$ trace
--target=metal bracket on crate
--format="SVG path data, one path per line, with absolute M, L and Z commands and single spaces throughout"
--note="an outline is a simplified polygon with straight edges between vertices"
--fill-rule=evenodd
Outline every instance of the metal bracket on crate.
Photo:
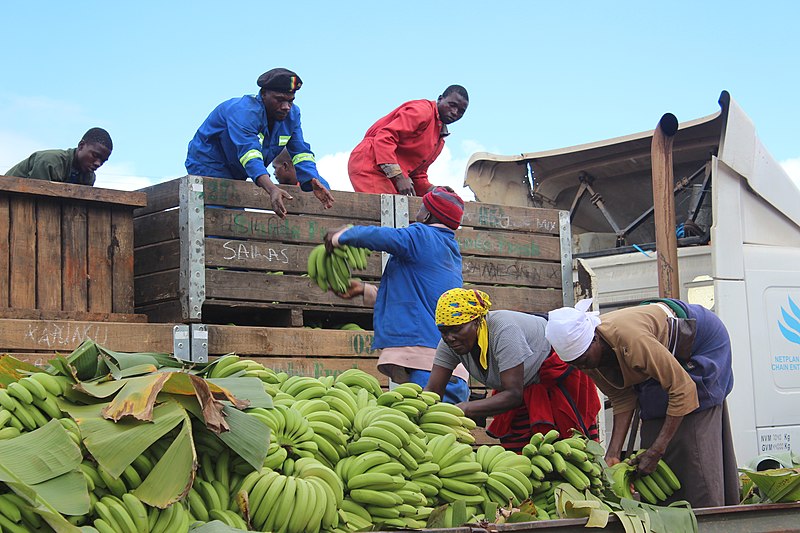
M 181 256 L 180 261 L 179 292 L 182 311 L 183 320 L 198 320 L 202 318 L 202 307 L 205 300 L 205 246 L 203 177 L 190 175 L 181 179 L 179 187 L 179 228 Z
M 208 362 L 208 330 L 206 325 L 202 324 L 180 324 L 173 327 L 173 352 L 175 357 L 181 361 L 199 363 L 204 363 Z
M 399 228 L 408 227 L 409 223 L 409 214 L 408 199 L 406 196 L 386 194 L 381 194 L 381 226 Z M 387 252 L 382 252 L 382 265 L 381 272 L 385 269 L 389 256 Z
M 381 216 L 381 227 L 394 227 L 394 195 L 386 194 L 381 194 L 381 208 L 380 212 Z M 381 272 L 384 272 L 389 256 L 386 252 L 381 252 Z
M 564 306 L 573 306 L 575 302 L 575 292 L 573 286 L 572 247 L 570 220 L 570 212 L 562 210 L 559 213 L 559 234 L 560 240 L 561 262 L 562 296 Z

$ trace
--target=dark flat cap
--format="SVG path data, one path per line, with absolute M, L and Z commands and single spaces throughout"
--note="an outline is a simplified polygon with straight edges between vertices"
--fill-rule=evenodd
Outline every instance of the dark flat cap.
M 296 73 L 290 70 L 283 68 L 274 68 L 262 74 L 257 81 L 258 86 L 265 89 L 279 92 L 292 93 L 300 89 L 302 85 L 302 81 Z

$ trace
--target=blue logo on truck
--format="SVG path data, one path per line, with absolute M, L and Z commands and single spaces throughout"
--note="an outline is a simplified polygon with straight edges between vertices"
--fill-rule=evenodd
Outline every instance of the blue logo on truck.
M 784 338 L 793 343 L 800 344 L 800 308 L 789 296 L 788 301 L 791 313 L 786 311 L 782 306 L 781 311 L 785 324 L 779 320 L 778 325 Z

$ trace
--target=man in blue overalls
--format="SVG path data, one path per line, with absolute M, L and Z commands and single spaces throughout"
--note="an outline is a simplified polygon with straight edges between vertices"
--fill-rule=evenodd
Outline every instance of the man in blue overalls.
M 204 121 L 189 144 L 186 165 L 187 172 L 193 175 L 242 180 L 249 178 L 268 193 L 274 211 L 282 219 L 287 212 L 283 201 L 292 198 L 289 193 L 277 187 L 271 180 L 266 167 L 285 147 L 291 157 L 301 190 L 314 193 L 325 209 L 331 207 L 334 201 L 329 184 L 319 175 L 310 146 L 303 138 L 299 108 L 293 104 L 296 92 L 302 85 L 301 79 L 292 71 L 282 68 L 275 68 L 258 77 L 259 94 L 230 99 L 218 105 Z

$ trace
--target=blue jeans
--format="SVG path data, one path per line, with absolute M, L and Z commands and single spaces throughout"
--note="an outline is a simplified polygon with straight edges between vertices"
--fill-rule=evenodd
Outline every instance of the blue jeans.
M 469 400 L 470 390 L 466 381 L 460 378 L 453 377 L 446 387 L 444 396 L 442 399 L 443 402 L 455 404 Z M 407 369 L 410 382 L 416 383 L 423 387 L 427 385 L 431 372 L 429 371 L 413 369 Z

